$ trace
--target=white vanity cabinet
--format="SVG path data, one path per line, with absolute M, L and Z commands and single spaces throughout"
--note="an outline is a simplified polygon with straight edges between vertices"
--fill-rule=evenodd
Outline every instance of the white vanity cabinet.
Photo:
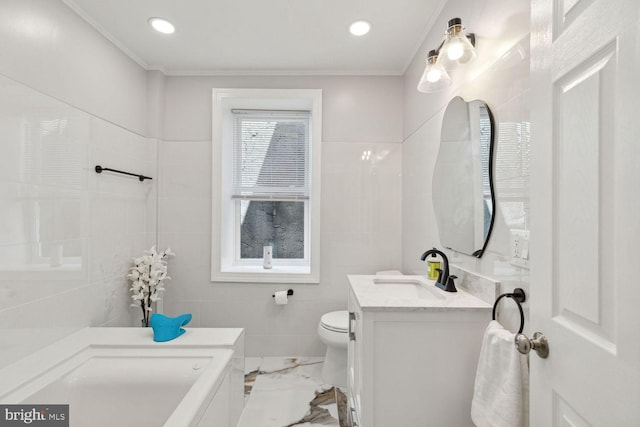
M 375 276 L 350 275 L 349 307 L 350 317 L 350 339 L 348 353 L 348 393 L 353 425 L 360 427 L 471 427 L 470 410 L 478 356 L 484 331 L 491 317 L 491 305 L 461 291 L 452 295 L 445 295 L 445 300 L 427 301 L 416 298 L 385 296 L 384 291 L 393 293 L 393 289 L 367 288 L 367 279 L 370 283 Z

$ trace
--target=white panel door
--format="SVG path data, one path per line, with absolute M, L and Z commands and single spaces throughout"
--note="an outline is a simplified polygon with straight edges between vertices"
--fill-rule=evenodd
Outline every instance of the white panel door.
M 551 354 L 546 360 L 530 354 L 531 378 L 530 427 L 565 426 L 640 427 L 640 89 L 640 42 L 639 19 L 640 0 L 532 0 L 532 62 L 531 283 L 531 330 L 541 331 L 548 339 Z

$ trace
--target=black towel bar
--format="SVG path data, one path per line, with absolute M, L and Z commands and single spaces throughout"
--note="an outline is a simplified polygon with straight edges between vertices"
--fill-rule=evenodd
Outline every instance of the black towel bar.
M 521 288 L 516 288 L 513 293 L 506 293 L 499 296 L 496 300 L 493 307 L 492 315 L 492 319 L 496 321 L 496 310 L 498 303 L 501 299 L 505 297 L 513 299 L 516 303 L 518 307 L 520 315 L 520 327 L 518 332 L 520 335 L 523 331 L 524 323 L 524 315 L 523 310 L 521 305 L 526 299 L 525 291 Z
M 150 180 L 154 178 L 138 174 L 127 172 L 109 168 L 105 168 L 100 165 L 96 165 L 94 169 L 95 169 L 95 172 L 100 174 L 104 171 L 109 171 L 113 172 L 130 176 L 134 176 L 138 178 L 141 182 L 145 180 L 145 179 L 149 179 Z

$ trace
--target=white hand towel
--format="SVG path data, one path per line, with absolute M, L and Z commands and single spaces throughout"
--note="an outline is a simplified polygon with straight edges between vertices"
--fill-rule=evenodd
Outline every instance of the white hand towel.
M 477 427 L 525 427 L 528 423 L 528 399 L 529 377 L 527 362 L 527 356 L 519 353 L 515 347 L 514 342 L 515 334 L 505 329 L 496 321 L 491 321 L 485 332 L 480 353 L 475 381 L 474 392 L 471 409 L 471 418 Z

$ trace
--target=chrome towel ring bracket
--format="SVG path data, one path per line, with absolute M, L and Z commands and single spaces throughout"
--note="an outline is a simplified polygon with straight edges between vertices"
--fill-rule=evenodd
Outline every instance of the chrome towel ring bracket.
M 492 315 L 492 319 L 496 321 L 496 311 L 498 303 L 501 299 L 505 297 L 513 299 L 516 303 L 518 307 L 520 315 L 520 327 L 515 337 L 514 342 L 516 349 L 522 354 L 527 354 L 533 349 L 540 358 L 547 358 L 549 354 L 549 349 L 548 342 L 544 334 L 537 332 L 534 333 L 533 339 L 529 339 L 523 332 L 524 322 L 524 314 L 521 304 L 527 299 L 523 289 L 519 288 L 515 288 L 513 293 L 506 293 L 499 296 L 494 303 Z

